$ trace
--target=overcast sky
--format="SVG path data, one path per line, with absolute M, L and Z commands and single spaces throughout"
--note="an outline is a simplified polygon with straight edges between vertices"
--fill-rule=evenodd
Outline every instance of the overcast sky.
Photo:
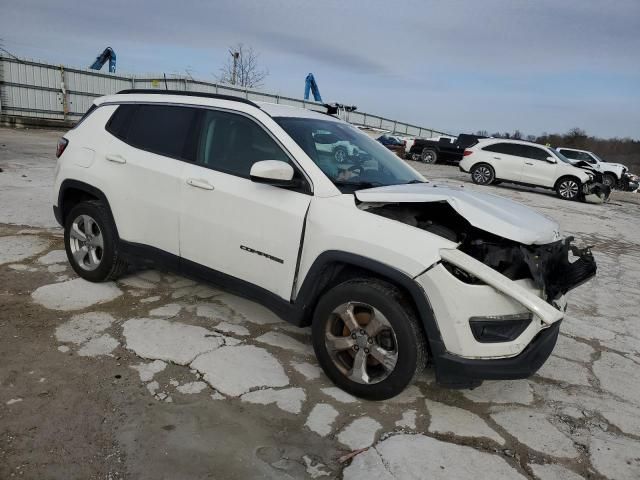
M 437 2 L 422 0 L 340 0 L 306 1 L 300 0 L 136 1 L 0 0 L 0 36 L 4 47 L 16 55 L 74 66 L 88 66 L 105 46 L 112 46 L 117 54 L 118 72 L 151 72 L 184 73 L 187 68 L 195 78 L 212 79 L 226 59 L 228 46 L 242 41 L 261 52 L 260 61 L 270 72 L 264 90 L 301 98 L 306 74 L 314 72 L 324 100 L 355 104 L 363 111 L 450 132 L 511 131 L 517 128 L 525 133 L 562 132 L 578 126 L 597 136 L 629 136 L 640 140 L 640 0 L 503 0 L 450 0 Z

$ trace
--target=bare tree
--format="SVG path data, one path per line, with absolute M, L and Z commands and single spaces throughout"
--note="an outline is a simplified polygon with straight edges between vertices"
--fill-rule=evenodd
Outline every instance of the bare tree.
M 220 73 L 217 77 L 217 81 L 247 88 L 261 87 L 264 80 L 269 74 L 268 70 L 260 68 L 258 62 L 259 54 L 254 51 L 253 47 L 239 43 L 229 48 L 229 56 L 224 66 L 220 69 Z

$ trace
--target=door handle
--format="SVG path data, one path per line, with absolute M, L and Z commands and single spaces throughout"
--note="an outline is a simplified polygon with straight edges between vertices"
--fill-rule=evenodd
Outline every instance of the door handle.
M 533 165 L 533 163 L 529 162 L 525 162 L 526 165 Z
M 493 159 L 499 160 L 502 158 L 500 157 L 494 156 Z
M 186 180 L 186 183 L 191 186 L 194 187 L 206 190 L 214 190 L 214 186 L 207 182 L 207 181 L 200 179 L 190 178 Z
M 126 159 L 120 155 L 118 154 L 110 154 L 105 157 L 108 161 L 119 164 L 124 164 L 126 163 Z

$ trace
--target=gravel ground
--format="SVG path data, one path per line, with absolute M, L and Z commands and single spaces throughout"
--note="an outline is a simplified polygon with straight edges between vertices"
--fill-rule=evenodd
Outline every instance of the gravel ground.
M 406 479 L 439 478 L 640 479 L 640 325 L 637 315 L 640 298 L 640 213 L 633 194 L 616 194 L 608 205 L 593 205 L 563 201 L 542 190 L 506 187 L 476 187 L 454 166 L 413 164 L 430 179 L 485 190 L 520 201 L 557 220 L 565 232 L 592 246 L 600 269 L 596 278 L 570 293 L 568 310 L 554 354 L 537 375 L 525 381 L 486 382 L 475 390 L 446 390 L 434 384 L 430 368 L 398 398 L 383 402 L 360 401 L 333 387 L 316 365 L 308 330 L 289 326 L 258 305 L 169 272 L 138 271 L 114 283 L 94 285 L 77 278 L 65 261 L 61 233 L 51 214 L 50 187 L 55 162 L 53 154 L 59 132 L 0 129 L 0 338 L 0 478 L 118 479 L 201 478 L 283 478 Z

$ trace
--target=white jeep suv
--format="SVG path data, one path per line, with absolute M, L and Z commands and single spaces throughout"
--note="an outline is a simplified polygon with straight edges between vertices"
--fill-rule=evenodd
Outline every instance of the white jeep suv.
M 594 182 L 594 173 L 573 166 L 556 151 L 545 146 L 525 141 L 490 138 L 481 140 L 465 150 L 463 158 L 459 165 L 460 170 L 471 174 L 472 182 L 482 185 L 504 182 L 554 189 L 560 198 L 571 200 L 585 198 L 590 201 L 599 202 L 606 200 L 607 193 Z
M 184 92 L 134 90 L 96 99 L 90 112 L 58 142 L 54 212 L 65 233 L 65 246 L 72 268 L 84 279 L 97 282 L 116 278 L 129 266 L 155 265 L 198 277 L 260 302 L 296 326 L 312 325 L 312 340 L 319 362 L 330 379 L 349 393 L 369 399 L 385 399 L 400 393 L 430 360 L 440 383 L 462 387 L 478 385 L 482 379 L 521 378 L 534 373 L 552 352 L 565 307 L 565 292 L 594 276 L 596 267 L 591 251 L 570 245 L 571 238 L 561 239 L 557 223 L 521 205 L 496 196 L 432 184 L 386 148 L 348 124 L 326 114 L 274 104 L 257 104 L 239 98 Z M 340 161 L 313 142 L 318 132 L 328 132 L 362 152 L 358 156 Z M 569 264 L 569 251 L 579 259 Z
M 585 162 L 596 171 L 601 173 L 603 177 L 603 183 L 611 188 L 622 187 L 627 172 L 627 168 L 621 164 L 606 162 L 592 152 L 570 148 L 563 147 L 556 150 L 570 160 L 572 164 L 577 164 L 580 162 Z

